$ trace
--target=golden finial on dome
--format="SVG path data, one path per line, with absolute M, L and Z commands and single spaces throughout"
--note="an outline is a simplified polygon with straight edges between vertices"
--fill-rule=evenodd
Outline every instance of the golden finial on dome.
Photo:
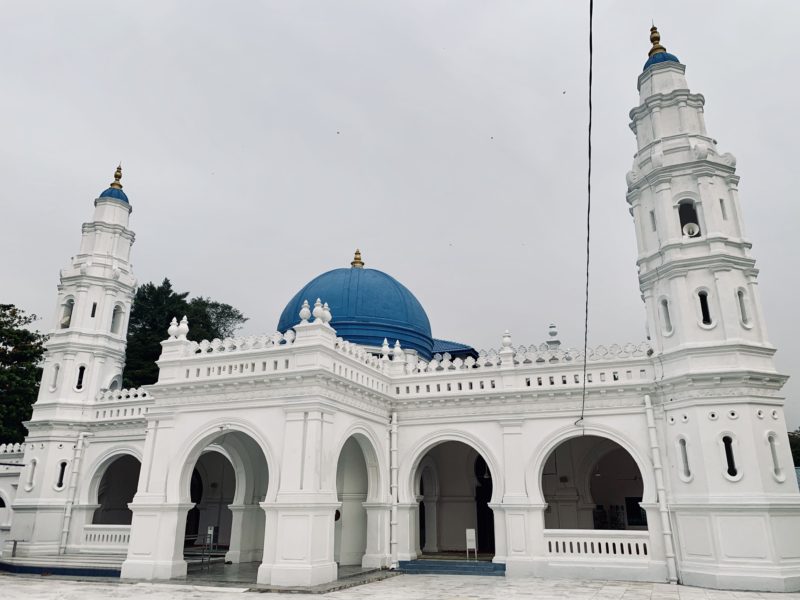
M 661 37 L 654 23 L 650 30 L 650 39 L 652 46 L 649 51 L 648 56 L 653 56 L 654 54 L 666 52 L 666 48 L 660 44 Z
M 363 262 L 361 253 L 359 249 L 356 249 L 355 252 L 353 261 L 351 263 L 351 268 L 357 268 L 362 269 L 366 263 Z
M 114 181 L 110 185 L 111 188 L 118 189 L 122 189 L 123 186 L 120 182 L 122 176 L 121 163 L 120 163 L 117 168 L 114 175 Z

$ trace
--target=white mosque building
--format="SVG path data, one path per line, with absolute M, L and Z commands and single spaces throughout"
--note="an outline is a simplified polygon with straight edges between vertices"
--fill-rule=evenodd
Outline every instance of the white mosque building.
M 776 370 L 759 297 L 756 268 L 744 230 L 734 155 L 722 153 L 704 125 L 704 96 L 689 91 L 683 63 L 665 50 L 654 27 L 649 58 L 637 80 L 641 103 L 629 112 L 637 148 L 626 192 L 638 244 L 637 264 L 649 331 L 647 343 L 596 347 L 587 353 L 562 348 L 554 335 L 542 345 L 520 346 L 506 332 L 498 350 L 484 351 L 434 338 L 428 316 L 411 291 L 388 274 L 367 267 L 358 252 L 350 265 L 315 277 L 288 302 L 274 334 L 198 342 L 186 339 L 192 325 L 184 319 L 165 324 L 157 384 L 121 390 L 128 318 L 137 283 L 129 263 L 134 234 L 129 227 L 131 206 L 116 172 L 115 182 L 95 200 L 93 220 L 83 225 L 80 250 L 60 273 L 55 326 L 48 341 L 41 386 L 24 444 L 0 445 L 0 468 L 0 561 L 6 570 L 80 568 L 146 580 L 182 578 L 208 541 L 234 565 L 252 562 L 255 582 L 277 586 L 311 586 L 335 580 L 346 568 L 413 570 L 421 561 L 464 554 L 471 529 L 480 563 L 494 575 L 591 578 L 676 582 L 719 588 L 785 591 L 800 590 L 800 495 L 789 449 L 781 389 L 787 378 Z

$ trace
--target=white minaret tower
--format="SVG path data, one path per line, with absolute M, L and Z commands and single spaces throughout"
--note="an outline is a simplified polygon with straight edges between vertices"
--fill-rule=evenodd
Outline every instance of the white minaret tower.
M 113 389 L 121 386 L 121 375 L 124 366 L 127 326 L 136 283 L 129 260 L 134 234 L 128 227 L 131 206 L 120 182 L 122 172 L 118 166 L 113 183 L 96 200 L 93 221 L 83 224 L 80 250 L 67 267 L 61 270 L 55 324 L 48 341 L 41 386 L 32 421 L 57 418 L 70 419 L 80 414 L 81 407 L 101 389 Z
M 640 104 L 629 113 L 638 148 L 629 176 L 627 197 L 636 226 L 640 288 L 645 302 L 656 376 L 654 402 L 661 420 L 661 443 L 668 467 L 667 498 L 675 529 L 680 577 L 684 583 L 714 587 L 784 591 L 800 587 L 800 499 L 789 449 L 780 390 L 787 378 L 776 371 L 773 359 L 775 349 L 769 344 L 757 286 L 757 271 L 744 231 L 734 156 L 717 152 L 717 142 L 706 132 L 703 95 L 690 92 L 684 75 L 685 67 L 660 44 L 660 34 L 652 27 L 650 55 L 638 80 Z
M 122 170 L 118 166 L 113 184 L 96 199 L 93 220 L 83 224 L 80 249 L 67 267 L 61 270 L 55 324 L 47 343 L 39 395 L 30 421 L 26 423 L 29 433 L 25 441 L 25 468 L 21 475 L 14 507 L 14 519 L 9 539 L 19 540 L 18 556 L 63 553 L 67 547 L 81 457 L 91 433 L 87 421 L 92 411 L 88 409 L 101 389 L 120 387 L 125 357 L 127 326 L 136 283 L 129 260 L 134 234 L 127 228 L 131 208 L 120 182 Z

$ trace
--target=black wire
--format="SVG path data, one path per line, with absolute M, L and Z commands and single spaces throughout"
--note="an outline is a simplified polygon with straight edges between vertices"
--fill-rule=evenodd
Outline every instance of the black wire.
M 584 351 L 582 397 L 580 418 L 575 421 L 575 425 L 582 424 L 585 414 L 587 369 L 589 302 L 589 277 L 590 255 L 590 233 L 591 199 L 592 151 L 592 90 L 593 68 L 593 0 L 589 0 L 589 60 L 588 83 L 588 157 L 586 235 L 586 259 L 585 292 L 584 337 Z

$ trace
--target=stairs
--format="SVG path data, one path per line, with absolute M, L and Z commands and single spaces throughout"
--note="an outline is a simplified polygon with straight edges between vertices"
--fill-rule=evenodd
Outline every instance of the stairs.
M 482 561 L 452 560 L 418 559 L 416 560 L 399 562 L 399 571 L 406 574 L 432 574 L 455 575 L 500 576 L 505 576 L 505 564 Z
M 72 576 L 119 577 L 122 563 L 126 558 L 126 554 L 104 554 L 80 553 L 78 554 L 52 555 L 5 557 L 0 558 L 0 570 L 14 573 L 63 575 Z

